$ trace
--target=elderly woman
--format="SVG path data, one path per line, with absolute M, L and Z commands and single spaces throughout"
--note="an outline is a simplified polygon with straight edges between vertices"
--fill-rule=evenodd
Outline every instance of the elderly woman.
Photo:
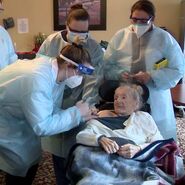
M 137 152 L 144 148 L 153 141 L 163 139 L 152 117 L 147 112 L 139 111 L 142 106 L 142 100 L 141 96 L 143 92 L 141 87 L 137 85 L 128 84 L 124 84 L 117 88 L 115 92 L 114 99 L 114 111 L 106 110 L 99 112 L 99 119 L 89 121 L 86 128 L 77 135 L 77 142 L 87 145 L 94 146 L 102 146 L 104 150 L 108 153 L 116 153 L 124 157 L 129 158 L 133 157 Z M 121 138 L 128 139 L 129 143 L 120 146 L 115 140 L 121 142 Z M 113 121 L 119 118 L 120 121 L 116 124 L 115 121 L 107 123 L 109 119 L 101 118 L 102 117 L 114 117 Z M 112 140 L 109 137 L 119 138 L 119 140 L 117 139 Z
M 170 144 L 169 140 L 164 140 L 157 127 L 152 117 L 149 113 L 142 111 L 143 106 L 148 97 L 147 93 L 148 89 L 143 85 L 125 83 L 115 89 L 114 100 L 114 110 L 104 110 L 99 112 L 99 118 L 93 119 L 87 122 L 86 128 L 78 133 L 77 138 L 77 144 L 73 147 L 69 156 L 69 162 L 67 173 L 68 176 L 72 182 L 71 184 L 76 184 L 80 185 L 93 184 L 104 185 L 102 184 L 124 185 L 129 184 L 136 185 L 144 184 L 145 181 L 148 184 L 176 184 L 176 179 L 180 179 L 180 184 L 184 184 L 185 173 L 183 169 L 184 168 L 182 162 L 178 164 L 178 169 L 182 169 L 182 173 L 179 173 L 177 178 L 171 174 L 168 170 L 163 169 L 164 163 L 156 163 L 169 156 L 166 162 L 173 159 L 169 154 L 175 151 Z M 168 150 L 167 146 L 170 146 L 171 149 L 169 153 L 165 153 L 165 157 L 161 158 L 161 151 L 166 151 Z M 168 145 L 164 145 L 167 141 Z M 169 168 L 165 164 L 165 168 Z
M 139 85 L 126 83 L 128 84 L 122 84 L 115 90 L 114 99 L 114 110 L 104 110 L 99 112 L 99 118 L 93 119 L 87 122 L 86 128 L 78 133 L 76 137 L 77 139 L 77 143 L 76 147 L 73 147 L 69 156 L 70 162 L 68 167 L 67 174 L 72 183 L 80 185 L 89 184 L 133 184 L 141 184 L 146 181 L 149 183 L 154 184 L 163 181 L 163 179 L 157 171 L 155 164 L 150 161 L 144 162 L 137 161 L 135 157 L 138 152 L 154 141 L 163 139 L 153 119 L 148 112 L 139 111 L 142 107 L 143 88 Z M 134 160 L 132 159 L 134 155 Z

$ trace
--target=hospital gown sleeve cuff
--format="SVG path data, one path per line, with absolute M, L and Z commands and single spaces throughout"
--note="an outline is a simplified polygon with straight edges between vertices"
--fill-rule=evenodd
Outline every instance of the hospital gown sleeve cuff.
M 97 138 L 97 142 L 99 146 L 100 144 L 100 139 L 103 137 L 107 137 L 105 135 L 101 135 Z
M 151 77 L 147 84 L 147 85 L 151 86 L 156 87 L 154 80 L 153 81 L 154 73 L 151 71 L 147 73 L 151 76 L 149 77 Z

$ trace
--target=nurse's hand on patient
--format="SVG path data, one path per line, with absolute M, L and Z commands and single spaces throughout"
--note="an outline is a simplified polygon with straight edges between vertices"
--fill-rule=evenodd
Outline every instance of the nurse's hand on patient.
M 137 73 L 132 76 L 133 78 L 143 84 L 147 84 L 151 78 L 150 74 L 147 72 L 143 72 L 141 71 Z
M 119 155 L 125 158 L 132 158 L 135 154 L 141 150 L 141 148 L 139 146 L 131 144 L 124 144 L 126 145 L 122 145 L 117 152 Z
M 103 149 L 109 154 L 116 153 L 119 149 L 119 148 L 118 144 L 114 141 L 104 136 L 100 138 L 99 141 L 100 147 L 101 145 Z
M 83 119 L 83 121 L 88 121 L 89 120 L 97 117 L 97 115 L 94 115 L 90 107 L 89 108 L 89 104 L 86 102 L 80 101 L 76 103 L 76 106 L 79 110 Z

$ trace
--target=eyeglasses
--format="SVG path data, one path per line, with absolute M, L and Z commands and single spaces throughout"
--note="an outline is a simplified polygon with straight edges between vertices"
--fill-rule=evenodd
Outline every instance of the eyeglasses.
M 151 15 L 151 17 L 147 19 L 141 18 L 131 17 L 130 15 L 130 20 L 131 18 L 132 22 L 136 24 L 136 23 L 143 24 L 149 24 L 151 21 L 153 17 Z
M 76 72 L 87 75 L 92 75 L 93 71 L 94 73 L 94 68 L 91 66 L 88 67 L 82 64 L 77 64 L 77 63 L 73 61 L 61 54 L 60 53 L 60 57 L 64 59 L 66 61 L 74 65 L 76 70 L 78 71 Z
M 81 31 L 75 30 L 71 28 L 68 26 L 68 27 L 71 32 L 80 33 L 88 33 L 90 31 L 86 30 L 88 31 Z

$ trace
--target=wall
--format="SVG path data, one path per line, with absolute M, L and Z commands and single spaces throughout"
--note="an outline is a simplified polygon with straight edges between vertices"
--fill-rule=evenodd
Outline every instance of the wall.
M 14 43 L 16 43 L 16 51 L 29 51 L 33 49 L 33 39 L 35 34 L 38 34 L 38 32 L 42 32 L 46 34 L 49 34 L 53 32 L 53 1 L 51 0 L 4 0 L 4 5 L 5 11 L 1 14 L 1 18 L 0 23 L 4 17 L 5 18 L 12 16 L 14 19 L 16 24 L 14 28 L 8 29 L 8 31 L 12 37 Z M 91 31 L 91 33 L 97 41 L 104 40 L 110 41 L 109 40 L 117 30 L 130 24 L 129 23 L 130 9 L 135 0 L 107 0 L 107 31 Z M 155 24 L 159 26 L 164 26 L 169 29 L 172 34 L 174 35 L 177 40 L 179 40 L 180 34 L 180 4 L 181 0 L 151 0 L 156 7 L 156 17 Z M 29 22 L 29 33 L 19 34 L 17 30 L 17 18 L 28 18 Z

